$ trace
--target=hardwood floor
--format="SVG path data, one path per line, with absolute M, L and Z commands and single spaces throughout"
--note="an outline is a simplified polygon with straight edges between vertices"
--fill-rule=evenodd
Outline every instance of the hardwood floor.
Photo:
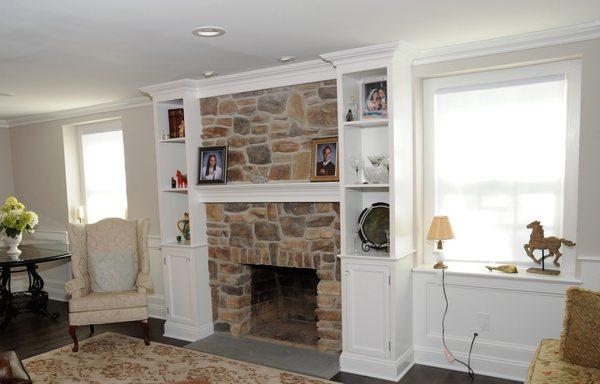
M 16 350 L 19 356 L 23 359 L 70 344 L 71 340 L 68 331 L 68 304 L 56 301 L 49 301 L 49 312 L 60 312 L 60 317 L 55 321 L 36 315 L 27 313 L 20 314 L 8 324 L 0 326 L 0 351 L 9 350 Z M 415 365 L 398 384 L 461 384 L 465 383 L 486 384 L 512 384 L 517 382 L 477 375 L 473 381 L 464 373 L 419 365 Z M 136 337 L 143 338 L 142 329 L 139 323 L 117 323 L 115 324 L 99 325 L 95 326 L 95 334 L 110 331 Z M 176 346 L 185 346 L 188 342 L 162 336 L 164 320 L 150 319 L 150 340 Z M 376 379 L 340 372 L 330 380 L 337 382 L 349 384 L 390 384 L 390 381 Z M 79 327 L 78 332 L 79 341 L 89 337 L 89 327 Z

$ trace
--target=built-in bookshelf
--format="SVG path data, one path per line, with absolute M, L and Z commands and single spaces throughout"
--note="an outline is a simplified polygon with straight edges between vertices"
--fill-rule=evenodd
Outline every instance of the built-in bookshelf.
M 341 184 L 342 223 L 341 228 L 343 232 L 341 248 L 342 255 L 358 255 L 380 257 L 393 257 L 394 251 L 393 245 L 386 251 L 373 249 L 367 252 L 361 250 L 356 231 L 359 218 L 362 211 L 375 203 L 382 202 L 390 204 L 390 184 L 394 184 L 391 172 L 388 183 L 382 184 L 369 183 L 364 175 L 364 169 L 368 166 L 368 157 L 381 155 L 388 157 L 391 169 L 394 161 L 390 133 L 393 128 L 393 121 L 385 117 L 362 118 L 360 108 L 355 112 L 357 120 L 348 122 L 342 120 L 339 124 L 339 134 L 343 169 Z M 380 67 L 348 72 L 342 72 L 339 77 L 338 92 L 340 104 L 352 100 L 360 100 L 363 96 L 362 88 L 366 82 L 373 81 L 388 80 L 388 67 Z M 393 213 L 390 208 L 390 226 L 393 227 Z M 357 173 L 355 167 L 357 160 L 360 165 Z M 387 100 L 392 97 L 388 88 Z M 393 233 L 392 227 L 389 233 Z
M 185 212 L 189 214 L 190 222 L 197 221 L 197 215 L 191 215 L 199 210 L 196 197 L 190 190 L 196 170 L 195 158 L 201 135 L 200 114 L 197 96 L 192 92 L 180 92 L 177 98 L 170 99 L 168 95 L 163 100 L 160 95 L 154 96 L 155 130 L 154 134 L 156 143 L 157 177 L 159 192 L 159 203 L 161 227 L 161 243 L 170 246 L 191 247 L 201 244 L 205 232 L 198 228 L 201 225 L 191 226 L 191 240 L 177 242 L 177 238 L 181 233 L 177 226 L 178 221 L 183 220 Z M 169 112 L 173 109 L 184 109 L 185 137 L 169 137 Z M 171 178 L 177 179 L 177 171 L 187 175 L 188 181 L 188 187 L 172 187 Z
M 340 186 L 341 247 L 343 334 L 343 349 L 340 359 L 340 367 L 342 371 L 378 377 L 397 382 L 412 363 L 410 313 L 407 309 L 411 307 L 410 283 L 411 270 L 414 264 L 413 225 L 413 140 L 411 70 L 413 53 L 400 44 L 384 44 L 380 46 L 321 55 L 337 67 L 339 148 L 342 167 Z M 364 209 L 378 202 L 389 203 L 389 250 L 363 250 L 356 231 L 359 218 Z M 361 116 L 360 101 L 364 96 L 364 83 L 386 80 L 387 116 Z M 386 155 L 389 162 L 389 177 L 387 183 L 370 183 L 364 177 L 364 168 L 368 163 L 368 156 Z M 355 121 L 345 121 L 346 114 L 357 100 L 360 105 L 354 116 Z M 358 161 L 360 165 L 358 174 L 355 167 Z

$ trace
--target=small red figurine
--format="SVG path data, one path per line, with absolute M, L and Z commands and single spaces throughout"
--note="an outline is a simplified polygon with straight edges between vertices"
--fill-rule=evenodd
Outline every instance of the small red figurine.
M 180 171 L 178 169 L 176 174 L 177 180 L 177 187 L 180 188 L 187 188 L 188 183 L 187 180 L 187 175 L 184 174 Z

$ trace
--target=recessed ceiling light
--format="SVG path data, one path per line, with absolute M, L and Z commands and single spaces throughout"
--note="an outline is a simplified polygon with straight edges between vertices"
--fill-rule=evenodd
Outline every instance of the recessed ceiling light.
M 16 95 L 14 93 L 4 92 L 0 92 L 0 96 L 5 96 L 9 97 L 14 96 Z
M 219 27 L 211 26 L 205 26 L 197 28 L 196 28 L 192 30 L 192 34 L 193 34 L 200 37 L 215 37 L 220 36 L 225 34 L 225 29 Z
M 293 56 L 282 56 L 277 59 L 282 63 L 287 63 L 295 60 L 295 57 Z
M 218 75 L 219 74 L 215 71 L 204 71 L 206 72 L 202 72 L 203 77 L 208 78 L 210 78 Z

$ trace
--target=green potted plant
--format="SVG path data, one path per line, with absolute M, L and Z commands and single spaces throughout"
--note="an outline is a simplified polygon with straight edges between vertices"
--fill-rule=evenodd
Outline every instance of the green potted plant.
M 9 247 L 8 254 L 18 254 L 22 252 L 18 249 L 18 247 L 22 240 L 22 236 L 23 232 L 30 233 L 34 233 L 34 228 L 38 223 L 38 217 L 36 213 L 26 210 L 24 205 L 11 195 L 5 201 L 0 210 L 0 233 L 4 234 L 4 241 Z

